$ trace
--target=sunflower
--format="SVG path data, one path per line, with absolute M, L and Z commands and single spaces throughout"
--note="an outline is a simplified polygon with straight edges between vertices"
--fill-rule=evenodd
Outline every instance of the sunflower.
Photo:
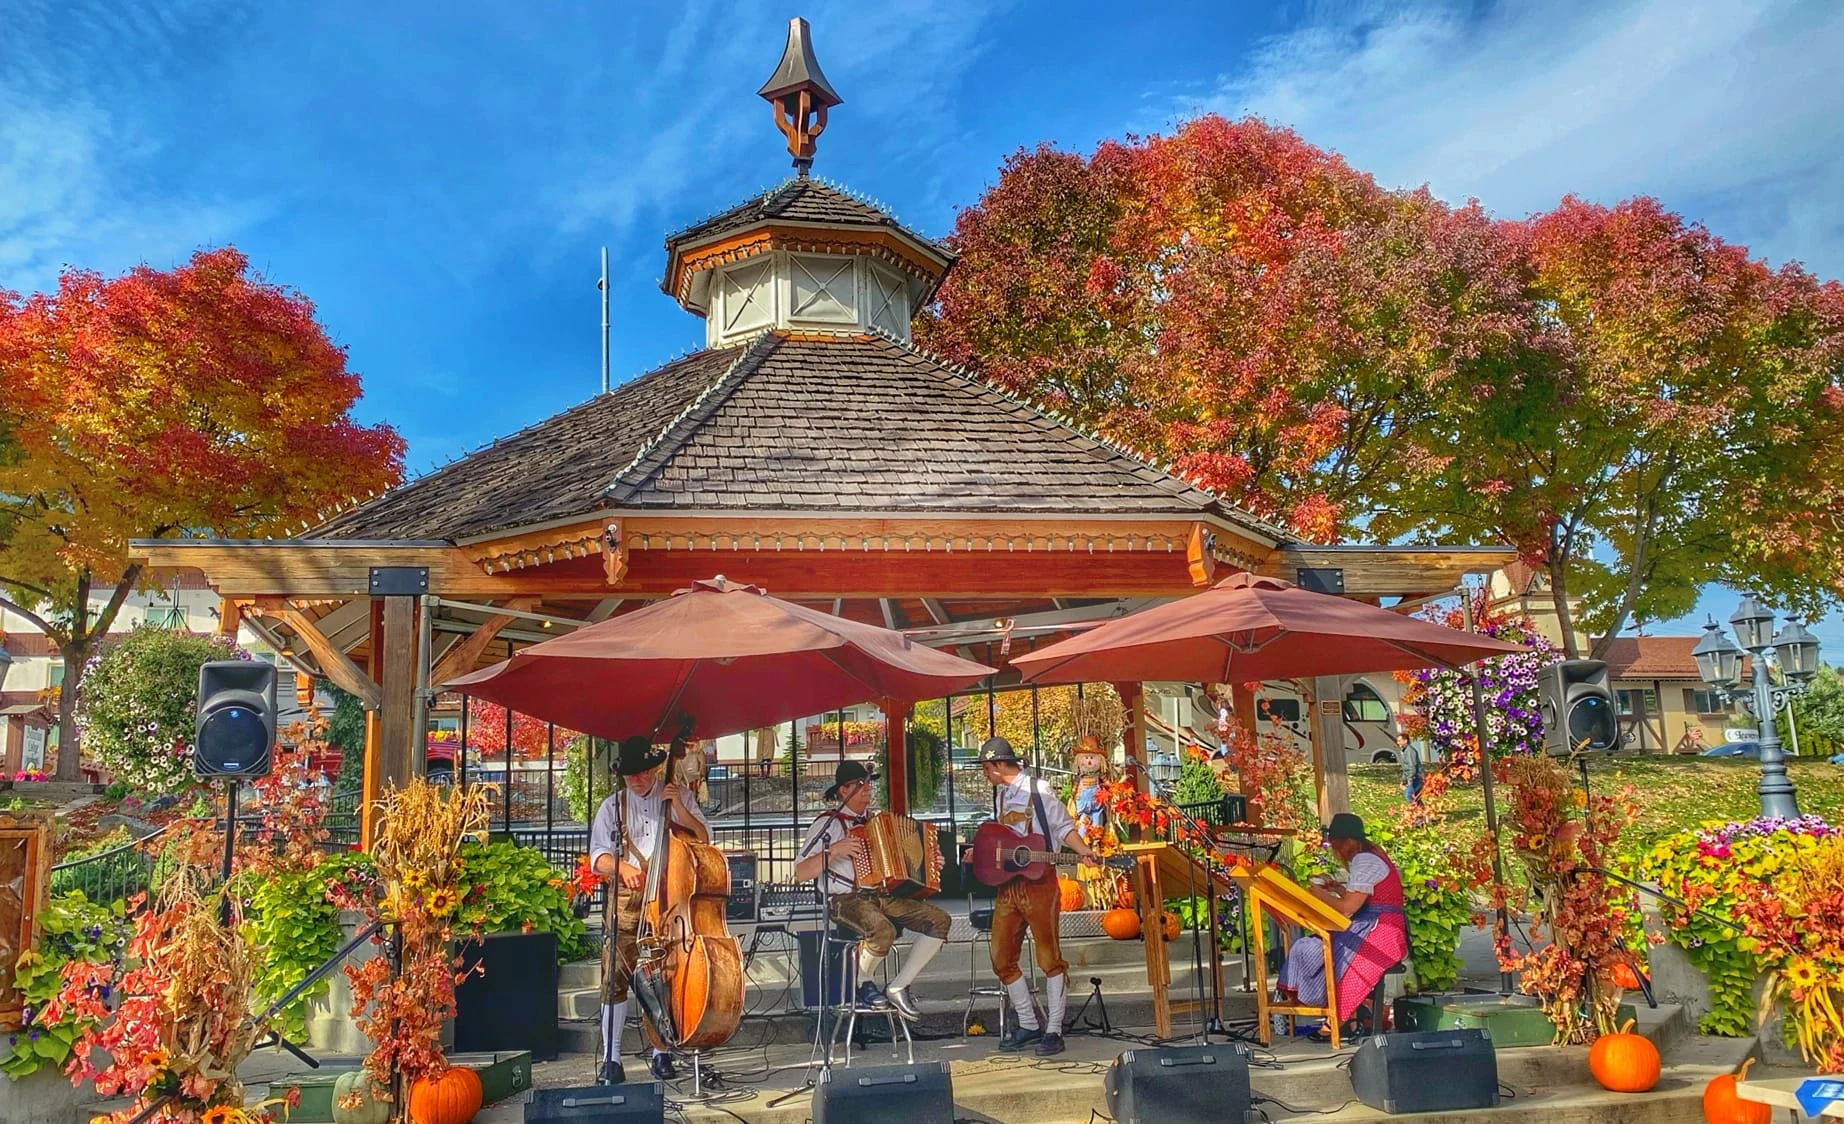
M 1810 989 L 1819 983 L 1822 975 L 1820 969 L 1810 958 L 1800 957 L 1792 960 L 1785 971 L 1785 977 L 1792 986 L 1801 990 Z
M 459 897 L 453 889 L 446 887 L 438 887 L 428 895 L 426 903 L 430 912 L 437 916 L 447 916 L 453 912 L 459 902 Z
M 164 1048 L 156 1046 L 145 1053 L 142 1059 L 142 1065 L 156 1071 L 164 1071 L 170 1063 L 170 1057 Z
M 423 872 L 414 870 L 405 873 L 402 878 L 403 887 L 407 890 L 418 890 L 424 888 L 428 883 L 427 875 Z
M 207 1109 L 202 1116 L 202 1124 L 239 1124 L 245 1118 L 241 1110 L 234 1106 L 226 1105 L 218 1105 Z

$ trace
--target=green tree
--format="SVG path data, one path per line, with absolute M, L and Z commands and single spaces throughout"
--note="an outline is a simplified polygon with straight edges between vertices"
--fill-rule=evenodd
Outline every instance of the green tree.
M 1445 387 L 1446 445 L 1429 461 L 1437 470 L 1409 479 L 1371 526 L 1375 534 L 1498 539 L 1547 571 L 1569 658 L 1581 655 L 1569 599 L 1583 598 L 1585 630 L 1601 637 L 1592 654 L 1599 658 L 1627 623 L 1672 619 L 1691 610 L 1702 586 L 1715 581 L 1762 592 L 1779 603 L 1813 608 L 1836 599 L 1844 585 L 1844 327 L 1844 286 L 1822 283 L 1794 264 L 1776 270 L 1644 197 L 1609 208 L 1568 197 L 1554 210 L 1508 228 L 1523 263 L 1540 339 L 1514 377 Z
M 1822 752 L 1825 756 L 1844 751 L 1844 676 L 1834 667 L 1822 666 L 1805 694 L 1795 698 L 1793 711 L 1802 753 Z
M 339 749 L 341 754 L 341 768 L 335 783 L 335 800 L 355 798 L 362 793 L 365 743 L 365 715 L 362 700 L 330 682 L 323 687 L 333 699 L 334 706 L 328 722 L 325 738 L 327 743 Z

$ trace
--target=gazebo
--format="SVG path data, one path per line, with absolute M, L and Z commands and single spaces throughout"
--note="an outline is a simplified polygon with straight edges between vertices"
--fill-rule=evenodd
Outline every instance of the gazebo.
M 149 566 L 199 569 L 223 600 L 222 628 L 248 622 L 307 674 L 323 676 L 360 697 L 369 712 L 366 796 L 421 769 L 424 717 L 433 686 L 582 622 L 602 620 L 719 573 L 828 612 L 892 627 L 987 660 L 986 642 L 1040 636 L 1192 592 L 1232 570 L 1266 574 L 1364 599 L 1428 597 L 1454 589 L 1464 574 L 1495 570 L 1510 559 L 1505 549 L 1314 545 L 1234 507 L 1149 459 L 1042 411 L 914 345 L 909 327 L 955 262 L 953 251 L 809 170 L 828 109 L 841 103 L 814 60 L 803 21 L 795 21 L 776 75 L 765 88 L 798 173 L 774 189 L 667 236 L 664 293 L 705 322 L 706 346 L 282 540 L 137 539 L 130 553 Z M 899 699 L 889 717 L 889 803 L 907 806 Z M 1317 763 L 1331 805 L 1342 805 L 1342 754 L 1326 753 Z M 1132 722 L 1127 752 L 1143 747 L 1135 684 L 1119 685 Z

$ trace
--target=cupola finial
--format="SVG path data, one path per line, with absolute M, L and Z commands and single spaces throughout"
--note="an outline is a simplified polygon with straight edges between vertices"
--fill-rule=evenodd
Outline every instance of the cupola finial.
M 787 45 L 775 72 L 757 93 L 775 106 L 776 125 L 786 138 L 798 175 L 804 178 L 810 171 L 818 137 L 825 128 L 828 109 L 843 102 L 825 77 L 813 53 L 807 20 L 796 17 L 790 20 Z

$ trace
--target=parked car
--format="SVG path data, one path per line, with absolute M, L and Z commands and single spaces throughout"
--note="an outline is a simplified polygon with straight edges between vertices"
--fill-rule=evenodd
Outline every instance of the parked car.
M 1759 759 L 1761 752 L 1761 743 L 1755 739 L 1746 741 L 1728 742 L 1713 746 L 1703 751 L 1701 757 L 1738 757 Z

